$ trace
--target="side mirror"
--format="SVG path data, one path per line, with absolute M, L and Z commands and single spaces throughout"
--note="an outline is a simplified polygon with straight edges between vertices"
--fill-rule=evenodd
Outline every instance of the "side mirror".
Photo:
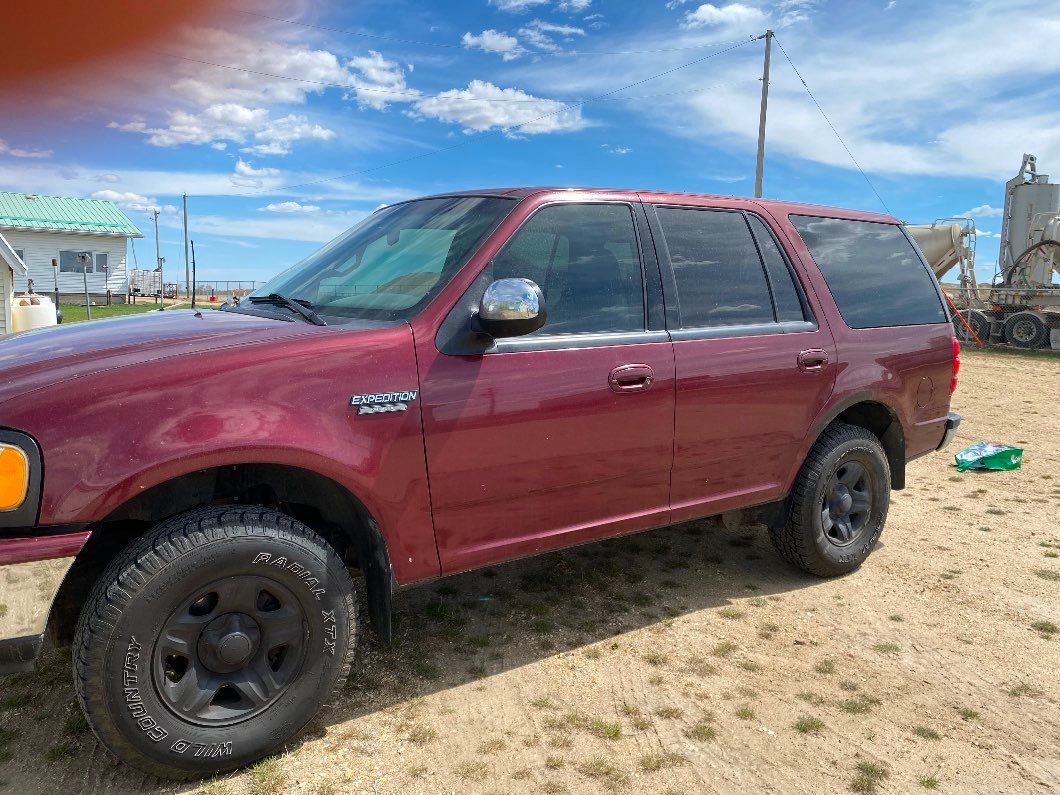
M 494 281 L 486 289 L 481 299 L 477 313 L 473 317 L 473 328 L 496 338 L 513 337 L 529 334 L 544 326 L 547 316 L 543 294 L 539 286 L 531 280 L 522 278 L 507 278 Z

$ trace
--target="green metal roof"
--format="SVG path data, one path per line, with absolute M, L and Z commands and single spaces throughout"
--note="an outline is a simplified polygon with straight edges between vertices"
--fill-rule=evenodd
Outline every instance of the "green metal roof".
M 140 231 L 119 208 L 111 202 L 102 200 L 69 198 L 7 192 L 0 192 L 0 229 L 13 229 L 101 234 L 129 237 L 144 237 Z

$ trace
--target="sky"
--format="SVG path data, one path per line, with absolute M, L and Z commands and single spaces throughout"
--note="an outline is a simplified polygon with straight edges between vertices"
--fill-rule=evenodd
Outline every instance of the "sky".
M 996 263 L 1004 182 L 1018 173 L 1024 151 L 1037 155 L 1041 172 L 1060 171 L 1060 7 L 1020 0 L 744 0 L 703 4 L 693 0 L 471 0 L 459 2 L 302 0 L 235 1 L 227 14 L 185 25 L 144 51 L 42 83 L 0 122 L 0 190 L 113 200 L 146 235 L 134 245 L 139 266 L 154 266 L 152 208 L 159 208 L 161 254 L 183 279 L 182 196 L 185 192 L 200 279 L 263 280 L 277 274 L 385 203 L 458 189 L 512 185 L 576 185 L 751 196 L 753 189 L 765 29 L 774 30 L 764 180 L 764 197 L 887 212 L 913 224 L 954 216 L 973 217 L 978 233 L 978 275 L 989 279 Z

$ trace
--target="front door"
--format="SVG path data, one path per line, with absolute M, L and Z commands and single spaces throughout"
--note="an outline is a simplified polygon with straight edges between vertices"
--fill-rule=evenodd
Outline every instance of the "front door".
M 646 329 L 646 289 L 634 206 L 626 203 L 562 204 L 541 207 L 514 234 L 471 289 L 480 291 L 493 279 L 516 277 L 533 279 L 543 290 L 549 320 L 541 330 L 522 337 L 497 341 L 481 353 L 439 352 L 435 339 L 417 339 L 426 450 L 434 520 L 443 572 L 447 573 L 621 532 L 629 532 L 667 523 L 675 394 L 673 349 L 665 332 Z

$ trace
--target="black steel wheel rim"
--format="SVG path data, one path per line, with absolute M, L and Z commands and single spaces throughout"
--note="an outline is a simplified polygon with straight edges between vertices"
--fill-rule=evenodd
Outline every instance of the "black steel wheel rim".
M 834 546 L 845 547 L 854 543 L 860 538 L 871 519 L 874 480 L 870 471 L 864 464 L 854 460 L 842 462 L 835 470 L 827 482 L 821 502 L 821 518 L 824 535 Z
M 223 578 L 198 589 L 170 614 L 156 642 L 152 668 L 155 688 L 164 703 L 180 719 L 200 726 L 219 726 L 240 722 L 263 712 L 276 702 L 298 677 L 306 652 L 307 621 L 304 608 L 289 588 L 267 577 L 241 575 Z

